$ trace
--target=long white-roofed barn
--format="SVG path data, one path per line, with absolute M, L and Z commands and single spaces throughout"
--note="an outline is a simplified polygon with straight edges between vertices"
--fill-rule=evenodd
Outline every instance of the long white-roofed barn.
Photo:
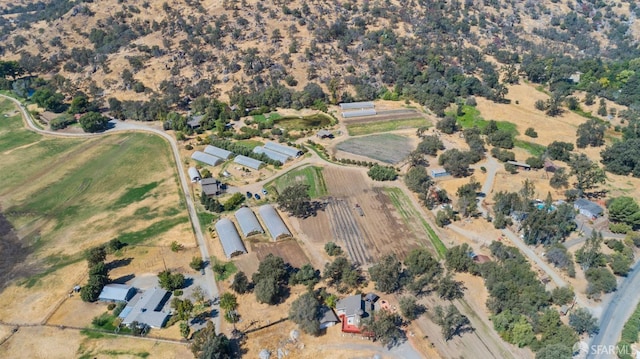
M 253 211 L 247 207 L 243 207 L 235 212 L 235 217 L 240 227 L 242 234 L 246 237 L 248 237 L 255 234 L 264 233 L 264 231 Z
M 291 232 L 290 232 L 282 219 L 274 207 L 269 204 L 259 207 L 258 211 L 273 240 L 276 240 L 292 236 Z
M 242 254 L 247 253 L 246 249 L 239 235 L 235 226 L 231 220 L 224 218 L 215 223 L 215 228 L 220 242 L 226 257 L 229 258 Z

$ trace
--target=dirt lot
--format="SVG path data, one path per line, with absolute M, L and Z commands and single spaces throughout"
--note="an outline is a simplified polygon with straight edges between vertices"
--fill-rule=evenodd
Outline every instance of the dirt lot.
M 417 247 L 427 239 L 417 237 L 406 225 L 384 191 L 376 191 L 372 181 L 365 176 L 366 169 L 338 166 L 327 166 L 323 172 L 326 180 L 329 193 L 328 205 L 325 211 L 320 211 L 317 216 L 301 220 L 291 219 L 295 228 L 308 245 L 310 252 L 321 253 L 324 258 L 323 246 L 326 242 L 333 241 L 343 247 L 349 254 L 352 260 L 363 265 L 371 264 L 386 254 L 395 253 L 402 257 L 412 249 Z M 357 203 L 362 209 L 364 216 L 360 216 L 355 206 Z
M 262 261 L 269 253 L 284 259 L 284 261 L 289 263 L 293 266 L 299 268 L 306 264 L 310 263 L 310 262 L 298 243 L 294 240 L 287 240 L 283 241 L 266 243 L 256 243 L 251 245 L 251 249 L 255 252 L 259 261 Z
M 383 134 L 352 138 L 335 145 L 337 150 L 361 156 L 364 156 L 376 160 L 390 164 L 396 164 L 404 160 L 409 154 L 415 146 L 414 142 L 409 138 L 393 134 Z

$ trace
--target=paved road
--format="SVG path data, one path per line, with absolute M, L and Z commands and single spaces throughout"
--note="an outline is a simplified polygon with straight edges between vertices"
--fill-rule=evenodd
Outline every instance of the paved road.
M 600 331 L 591 341 L 592 348 L 611 348 L 617 343 L 620 338 L 623 327 L 626 322 L 632 314 L 640 301 L 640 260 L 633 267 L 631 272 L 623 280 L 609 301 L 600 319 Z M 586 358 L 600 359 L 609 358 L 608 356 L 596 355 L 591 350 Z M 611 355 L 611 359 L 617 358 L 617 355 Z
M 195 206 L 189 190 L 189 186 L 190 182 L 187 178 L 180 157 L 180 153 L 176 142 L 174 138 L 160 129 L 142 125 L 135 123 L 125 122 L 113 119 L 110 122 L 114 127 L 102 133 L 93 134 L 83 133 L 67 133 L 41 129 L 36 126 L 31 115 L 19 101 L 11 97 L 0 94 L 0 97 L 13 101 L 18 107 L 22 113 L 28 128 L 33 131 L 43 134 L 61 137 L 72 137 L 87 138 L 100 136 L 118 132 L 135 131 L 149 132 L 160 136 L 167 140 L 171 147 L 179 176 L 181 185 L 190 219 L 203 260 L 206 262 L 210 261 L 210 257 L 207 246 L 197 215 Z M 204 289 L 208 292 L 211 297 L 215 298 L 219 297 L 219 292 L 211 266 L 207 266 L 205 270 L 206 285 Z M 221 324 L 220 314 L 213 319 L 217 329 L 220 328 Z M 214 305 L 213 309 L 220 313 L 220 309 L 218 305 Z

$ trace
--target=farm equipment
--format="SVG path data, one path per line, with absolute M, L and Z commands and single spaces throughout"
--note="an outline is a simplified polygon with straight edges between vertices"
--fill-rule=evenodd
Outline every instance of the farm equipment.
M 358 213 L 360 216 L 364 216 L 364 213 L 362 209 L 359 204 L 355 204 L 355 209 Z

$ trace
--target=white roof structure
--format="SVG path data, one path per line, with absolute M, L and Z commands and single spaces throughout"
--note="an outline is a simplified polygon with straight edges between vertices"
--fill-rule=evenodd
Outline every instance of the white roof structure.
M 292 235 L 279 215 L 275 208 L 271 204 L 267 204 L 259 207 L 258 211 L 265 225 L 272 236 L 273 240 L 277 240 L 286 237 L 291 237 Z
M 226 257 L 230 258 L 237 255 L 247 253 L 246 249 L 237 231 L 235 226 L 231 220 L 224 218 L 215 223 L 215 228 L 224 251 Z
M 264 165 L 264 162 L 248 157 L 241 155 L 239 155 L 234 158 L 234 162 L 240 165 L 248 167 L 257 170 Z
M 233 153 L 230 151 L 217 147 L 209 145 L 204 149 L 205 153 L 218 157 L 224 160 L 226 160 L 230 158 Z
M 135 288 L 122 284 L 115 284 L 108 284 L 104 286 L 100 294 L 98 299 L 101 301 L 122 302 L 126 302 L 132 298 L 136 293 Z
M 245 237 L 260 233 L 264 233 L 264 231 L 253 211 L 247 207 L 243 207 L 235 212 L 235 217 L 239 225 L 242 232 Z
M 281 153 L 293 158 L 296 158 L 302 155 L 303 153 L 302 151 L 296 148 L 291 147 L 279 144 L 275 142 L 266 142 L 264 146 L 267 149 Z
M 342 112 L 342 117 L 344 118 L 348 118 L 359 117 L 376 115 L 377 113 L 375 109 L 371 108 L 372 109 L 366 109 L 351 111 L 346 112 Z
M 224 161 L 220 158 L 200 151 L 196 151 L 192 154 L 191 158 L 198 161 L 212 166 L 216 166 Z
M 162 310 L 164 306 L 171 294 L 165 290 L 160 288 L 153 288 L 137 295 L 133 298 L 127 307 L 121 312 L 120 317 L 123 318 L 122 324 L 129 325 L 135 321 L 139 323 L 143 323 L 148 325 L 153 328 L 161 328 L 166 322 L 170 314 Z
M 196 182 L 200 180 L 201 178 L 201 176 L 198 170 L 194 167 L 189 167 L 188 172 L 190 178 L 192 182 Z
M 278 152 L 259 146 L 258 146 L 253 149 L 253 153 L 264 154 L 271 159 L 277 161 L 281 162 L 283 164 L 291 158 L 288 155 Z
M 350 103 L 340 103 L 339 105 L 341 110 L 348 110 L 363 109 L 367 109 L 374 108 L 374 103 L 372 102 L 354 102 Z

